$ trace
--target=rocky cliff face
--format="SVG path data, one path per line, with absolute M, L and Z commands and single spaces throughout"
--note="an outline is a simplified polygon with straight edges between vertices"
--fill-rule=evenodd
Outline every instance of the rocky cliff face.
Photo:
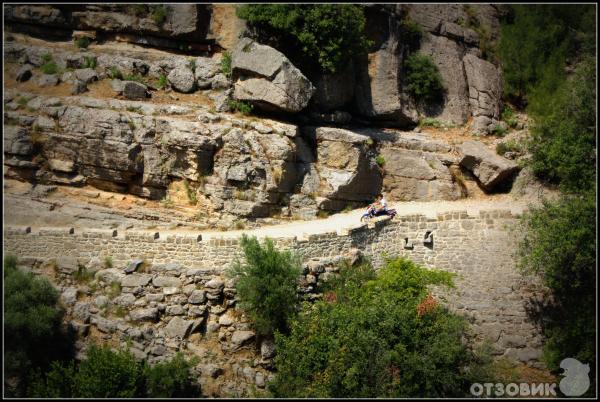
M 334 122 L 348 120 L 333 112 L 344 112 L 388 125 L 404 127 L 414 126 L 421 117 L 435 118 L 445 123 L 464 124 L 471 116 L 475 117 L 474 129 L 479 134 L 485 134 L 496 124 L 499 117 L 501 90 L 501 73 L 497 67 L 483 59 L 479 48 L 482 43 L 496 40 L 499 35 L 499 13 L 495 5 L 456 5 L 415 4 L 411 5 L 370 5 L 365 8 L 367 35 L 374 45 L 365 59 L 356 60 L 344 70 L 335 74 L 313 77 L 314 95 L 285 107 L 285 111 L 296 113 L 305 108 L 310 99 L 310 110 Z M 244 32 L 244 22 L 235 17 L 235 6 L 174 4 L 164 6 L 164 11 L 158 12 L 157 6 L 131 5 L 11 5 L 5 7 L 5 22 L 11 26 L 23 27 L 49 27 L 70 30 L 94 30 L 101 34 L 125 34 L 120 38 L 161 47 L 209 51 L 216 48 L 234 50 Z M 423 33 L 417 51 L 431 56 L 439 68 L 446 87 L 443 102 L 417 108 L 418 99 L 411 99 L 405 89 L 403 61 L 412 50 L 402 25 L 412 21 L 417 23 Z M 286 96 L 279 81 L 289 82 L 287 70 L 282 70 L 279 77 L 268 77 L 273 85 L 268 88 L 261 82 L 250 79 L 236 85 L 236 98 L 243 100 L 258 98 Z M 271 105 L 273 100 L 266 99 L 262 106 Z M 296 76 L 304 76 L 298 70 Z
M 308 79 L 282 52 L 247 38 L 236 40 L 220 29 L 241 30 L 240 25 L 223 22 L 224 15 L 231 15 L 233 10 L 205 5 L 168 5 L 160 27 L 153 17 L 154 6 L 134 8 L 117 5 L 40 6 L 6 5 L 5 21 L 11 26 L 96 30 L 83 35 L 136 32 L 151 43 L 151 38 L 198 38 L 199 42 L 222 38 L 231 51 L 231 72 L 223 70 L 222 54 L 207 52 L 198 58 L 143 50 L 122 53 L 99 45 L 80 50 L 69 44 L 27 44 L 9 39 L 4 46 L 5 71 L 13 89 L 5 89 L 5 176 L 34 182 L 79 185 L 89 184 L 110 191 L 126 192 L 153 199 L 162 199 L 173 181 L 186 180 L 204 211 L 227 216 L 254 218 L 275 215 L 307 219 L 316 217 L 320 211 L 337 211 L 369 202 L 383 189 L 391 200 L 453 200 L 467 195 L 455 172 L 487 166 L 482 185 L 489 192 L 516 171 L 511 165 L 504 174 L 505 166 L 484 152 L 478 152 L 477 163 L 467 163 L 459 148 L 426 135 L 347 124 L 362 119 L 393 126 L 414 125 L 423 115 L 459 125 L 474 115 L 476 129 L 485 133 L 499 116 L 502 84 L 499 68 L 480 57 L 478 33 L 464 26 L 464 21 L 475 18 L 497 36 L 497 12 L 493 6 L 419 5 L 406 6 L 368 6 L 366 12 L 373 49 L 363 60 L 356 60 L 340 73 Z M 433 57 L 447 86 L 443 103 L 419 109 L 405 90 L 403 61 L 415 46 L 406 42 L 404 25 L 409 18 L 418 23 L 424 31 L 417 50 Z M 263 113 L 260 118 L 229 113 L 234 101 L 247 102 Z M 179 102 L 176 94 L 201 94 L 207 103 Z M 40 70 L 50 56 L 60 72 L 47 75 Z

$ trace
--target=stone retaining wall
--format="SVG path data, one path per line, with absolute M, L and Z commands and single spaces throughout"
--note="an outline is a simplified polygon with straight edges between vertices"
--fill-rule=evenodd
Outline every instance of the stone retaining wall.
M 49 259 L 54 259 L 55 282 L 62 291 L 78 329 L 86 333 L 95 326 L 106 339 L 137 337 L 139 356 L 158 360 L 178 350 L 194 353 L 206 342 L 217 336 L 223 354 L 234 356 L 254 339 L 249 324 L 235 306 L 235 287 L 224 275 L 225 269 L 242 253 L 237 239 L 214 239 L 203 241 L 200 233 L 167 235 L 156 232 L 78 231 L 71 229 L 39 229 L 4 227 L 4 252 L 17 255 L 36 272 L 42 273 Z M 444 301 L 452 310 L 467 315 L 471 324 L 473 340 L 491 339 L 495 354 L 540 368 L 541 338 L 539 330 L 528 320 L 525 308 L 528 299 L 542 288 L 533 279 L 524 277 L 515 270 L 514 252 L 518 235 L 512 229 L 517 221 L 510 211 L 481 211 L 478 216 L 470 216 L 465 212 L 447 212 L 430 219 L 422 215 L 397 216 L 393 221 L 384 220 L 344 231 L 342 235 L 331 233 L 312 235 L 305 239 L 291 238 L 274 239 L 278 248 L 294 250 L 303 257 L 304 271 L 300 289 L 312 300 L 319 297 L 314 287 L 338 269 L 335 264 L 344 258 L 354 259 L 360 254 L 371 259 L 376 268 L 381 267 L 385 257 L 405 256 L 422 265 L 456 273 L 456 288 L 449 290 L 434 289 L 434 295 Z M 240 378 L 261 387 L 270 375 L 269 347 L 256 342 L 250 353 L 257 354 L 255 346 L 261 348 L 261 363 L 249 369 L 238 361 L 235 367 L 223 360 Z M 121 317 L 110 321 L 97 305 L 99 295 L 110 291 L 110 282 L 121 282 L 120 296 L 106 303 L 121 304 Z M 102 286 L 91 291 L 72 280 L 78 264 L 91 271 Z M 212 358 L 203 362 L 203 375 L 211 381 L 219 377 L 219 360 Z M 125 272 L 135 259 L 145 261 L 146 273 Z M 106 256 L 112 258 L 113 268 L 103 267 Z M 158 345 L 164 345 L 165 353 L 155 354 Z M 85 302 L 90 312 L 81 314 Z M 235 386 L 223 384 L 231 393 Z

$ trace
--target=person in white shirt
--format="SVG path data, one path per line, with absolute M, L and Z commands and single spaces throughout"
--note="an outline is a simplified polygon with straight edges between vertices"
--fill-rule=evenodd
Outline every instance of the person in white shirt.
M 376 216 L 381 215 L 386 213 L 387 209 L 387 203 L 385 199 L 382 194 L 377 195 L 377 199 L 375 213 Z

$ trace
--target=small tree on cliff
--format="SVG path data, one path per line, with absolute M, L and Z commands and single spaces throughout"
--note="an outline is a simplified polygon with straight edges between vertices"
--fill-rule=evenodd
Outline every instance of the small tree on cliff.
M 272 239 L 266 239 L 262 247 L 256 238 L 242 235 L 241 243 L 245 256 L 245 264 L 237 260 L 228 272 L 230 276 L 237 279 L 236 286 L 237 293 L 240 300 L 240 305 L 247 313 L 253 321 L 257 332 L 261 335 L 272 335 L 276 330 L 286 332 L 289 319 L 295 312 L 298 301 L 297 292 L 297 284 L 300 273 L 300 260 L 289 251 L 276 251 Z

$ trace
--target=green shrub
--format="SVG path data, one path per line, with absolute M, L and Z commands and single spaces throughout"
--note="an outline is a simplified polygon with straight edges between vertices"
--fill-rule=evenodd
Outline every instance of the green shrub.
M 195 189 L 191 188 L 187 179 L 184 179 L 183 182 L 184 188 L 185 188 L 189 203 L 193 205 L 196 205 L 198 201 Z
M 144 84 L 146 84 L 146 80 L 145 79 L 141 74 L 137 73 L 130 73 L 123 76 L 123 80 L 129 81 L 133 81 L 138 82 Z
M 90 57 L 86 56 L 85 55 L 84 60 L 83 68 L 88 68 L 95 69 L 97 65 L 97 58 L 95 57 Z
M 385 164 L 385 160 L 383 156 L 382 155 L 378 155 L 375 159 L 376 163 L 381 167 L 383 167 Z
M 400 31 L 400 35 L 402 39 L 403 43 L 408 43 L 411 49 L 417 49 L 423 35 L 423 31 L 419 24 L 418 24 L 406 16 L 401 20 Z
M 86 282 L 92 280 L 94 276 L 94 273 L 87 270 L 87 268 L 82 266 L 79 266 L 77 271 L 73 274 L 73 278 L 78 282 Z
M 197 359 L 186 361 L 180 353 L 169 361 L 150 366 L 145 362 L 138 363 L 129 351 L 114 351 L 106 346 L 99 347 L 92 344 L 87 353 L 87 358 L 77 365 L 72 361 L 66 364 L 53 363 L 51 369 L 44 375 L 36 373 L 36 380 L 29 389 L 29 396 L 39 398 L 190 398 L 199 397 L 200 391 L 191 374 L 191 368 L 197 363 Z
M 158 80 L 157 87 L 160 89 L 167 87 L 168 83 L 166 75 L 163 73 L 161 73 Z
M 167 15 L 167 10 L 166 6 L 161 4 L 162 5 L 158 5 L 153 8 L 151 16 L 153 20 L 157 25 L 161 25 L 166 19 Z
M 199 396 L 199 388 L 191 374 L 191 370 L 198 362 L 197 357 L 187 361 L 181 353 L 177 353 L 174 358 L 167 362 L 162 362 L 152 366 L 146 366 L 144 371 L 145 383 L 145 389 L 149 397 L 156 398 L 181 398 Z
M 497 144 L 496 147 L 496 151 L 498 155 L 503 155 L 507 152 L 511 152 L 520 153 L 522 152 L 522 146 L 514 140 L 509 140 L 511 141 L 502 142 Z
M 377 277 L 369 264 L 357 267 L 343 266 L 325 301 L 318 301 L 312 307 L 306 304 L 303 311 L 292 323 L 289 335 L 276 334 L 277 353 L 275 364 L 278 374 L 268 388 L 275 397 L 321 398 L 432 397 L 464 396 L 469 390 L 462 367 L 469 361 L 469 355 L 461 340 L 466 327 L 464 319 L 433 303 L 423 311 L 423 300 L 431 300 L 428 296 L 427 285 L 434 284 L 452 286 L 452 277 L 450 273 L 421 268 L 406 259 L 389 260 Z
M 44 64 L 40 67 L 40 70 L 45 74 L 54 74 L 58 73 L 59 69 L 57 64 L 53 61 L 49 61 Z
M 347 4 L 280 4 L 258 5 L 250 4 L 239 7 L 237 14 L 240 18 L 247 20 L 250 26 L 262 33 L 265 38 L 279 38 L 281 43 L 293 48 L 285 54 L 298 52 L 300 61 L 304 60 L 304 64 L 308 63 L 319 68 L 324 72 L 333 73 L 345 67 L 352 58 L 358 55 L 365 54 L 371 44 L 365 36 L 365 18 L 362 6 Z
M 253 105 L 247 102 L 234 100 L 229 100 L 228 103 L 230 108 L 243 114 L 244 115 L 248 115 L 252 112 L 253 108 Z
M 501 120 L 505 122 L 506 122 L 509 127 L 514 128 L 517 126 L 518 122 L 513 109 L 508 105 L 504 105 L 501 115 Z
M 75 46 L 78 48 L 86 48 L 90 45 L 91 41 L 89 37 L 88 37 L 82 36 L 84 37 L 79 37 L 75 39 Z
M 531 166 L 536 175 L 551 182 L 560 184 L 561 188 L 566 191 L 585 191 L 595 186 L 596 176 L 596 135 L 597 131 L 596 114 L 596 86 L 589 84 L 596 81 L 596 68 L 595 59 L 588 59 L 580 65 L 573 77 L 563 83 L 551 99 L 546 100 L 544 109 L 533 115 L 533 124 L 531 130 L 531 140 L 528 144 L 528 150 L 532 153 Z
M 508 132 L 508 131 L 504 126 L 499 124 L 495 124 L 493 128 L 491 129 L 490 133 L 494 135 L 502 137 L 506 135 Z
M 444 88 L 441 76 L 437 67 L 430 56 L 418 53 L 414 53 L 406 59 L 406 66 L 405 84 L 408 91 L 416 101 L 422 101 L 426 102 L 438 100 L 443 94 Z
M 51 55 L 52 54 L 47 52 L 41 55 L 42 62 L 47 63 L 53 60 L 53 56 Z
M 532 315 L 539 320 L 547 340 L 544 346 L 544 357 L 550 369 L 557 369 L 561 360 L 567 357 L 572 357 L 590 365 L 590 378 L 595 380 L 596 345 L 595 341 L 596 333 L 596 214 L 595 191 L 590 191 L 582 195 L 564 196 L 560 200 L 552 202 L 544 202 L 543 207 L 533 208 L 523 216 L 521 230 L 525 235 L 519 245 L 519 267 L 523 272 L 538 274 L 552 291 L 553 299 L 546 299 L 539 310 L 533 310 Z
M 231 67 L 231 54 L 228 52 L 224 52 L 221 61 L 221 69 L 223 73 L 224 74 L 228 77 L 231 77 L 232 68 Z
M 295 313 L 297 301 L 296 288 L 300 273 L 300 260 L 289 251 L 277 251 L 272 240 L 266 239 L 262 247 L 256 238 L 243 235 L 241 239 L 241 246 L 245 255 L 245 264 L 237 260 L 228 271 L 229 276 L 237 279 L 236 288 L 241 307 L 251 318 L 258 333 L 264 335 L 270 335 L 276 330 L 286 332 L 289 318 Z
M 28 384 L 30 375 L 36 368 L 44 370 L 48 368 L 52 360 L 57 360 L 72 357 L 73 338 L 62 329 L 62 320 L 65 312 L 59 307 L 59 293 L 47 279 L 35 277 L 33 274 L 24 272 L 16 267 L 17 261 L 14 256 L 6 256 L 4 262 L 4 315 L 3 319 L 4 329 L 4 373 L 5 385 L 10 384 L 7 389 L 7 395 L 22 396 Z
M 113 79 L 117 79 L 121 80 L 123 79 L 123 75 L 121 71 L 118 67 L 114 66 L 111 66 L 109 70 L 109 76 Z

